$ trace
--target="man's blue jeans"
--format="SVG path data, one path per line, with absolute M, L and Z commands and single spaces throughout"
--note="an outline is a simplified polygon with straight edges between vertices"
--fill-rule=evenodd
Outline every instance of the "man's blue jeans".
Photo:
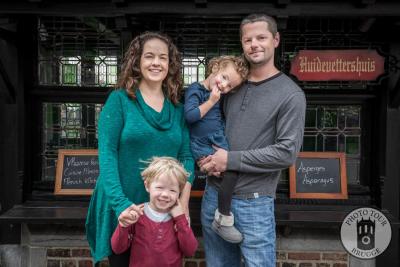
M 244 199 L 232 198 L 232 212 L 234 216 L 236 228 L 242 233 L 244 238 L 243 242 L 238 245 L 229 243 L 220 238 L 211 228 L 211 224 L 214 218 L 214 214 L 218 203 L 218 193 L 214 187 L 210 186 L 206 186 L 202 201 L 201 218 L 207 266 L 214 267 L 237 267 L 241 266 L 241 256 L 242 254 L 246 267 L 275 267 L 276 263 L 275 240 L 276 240 L 274 210 L 274 200 L 272 197 L 264 196 L 252 199 Z

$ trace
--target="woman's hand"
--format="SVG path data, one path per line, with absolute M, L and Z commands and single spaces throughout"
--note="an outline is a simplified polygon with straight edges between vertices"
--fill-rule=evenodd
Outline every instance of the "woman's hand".
M 133 204 L 131 206 L 126 209 L 122 212 L 121 213 L 118 218 L 119 224 L 123 227 L 128 227 L 128 226 L 133 224 L 136 223 L 140 216 L 143 215 L 144 204 L 137 205 Z

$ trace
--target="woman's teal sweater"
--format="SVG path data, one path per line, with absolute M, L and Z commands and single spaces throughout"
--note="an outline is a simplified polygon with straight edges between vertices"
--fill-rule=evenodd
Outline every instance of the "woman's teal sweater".
M 86 223 L 86 235 L 95 263 L 112 254 L 110 241 L 112 234 L 118 223 L 117 219 L 121 212 L 128 208 L 132 203 L 137 204 L 147 202 L 149 198 L 144 186 L 140 173 L 145 167 L 144 161 L 154 156 L 168 156 L 177 158 L 191 174 L 188 182 L 193 183 L 194 163 L 190 150 L 188 129 L 185 124 L 182 105 L 173 105 L 166 97 L 161 112 L 157 112 L 145 103 L 138 89 L 136 95 L 136 100 L 130 99 L 125 90 L 120 89 L 112 92 L 108 98 L 101 112 L 98 126 L 99 156 L 100 174 L 90 202 Z

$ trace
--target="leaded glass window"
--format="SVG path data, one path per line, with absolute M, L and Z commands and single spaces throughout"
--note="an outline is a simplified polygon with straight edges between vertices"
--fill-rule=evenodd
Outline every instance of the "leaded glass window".
M 63 148 L 68 149 L 97 148 L 97 125 L 99 116 L 102 106 L 101 104 L 64 103 L 63 103 L 43 103 L 42 107 L 43 117 L 43 128 L 41 133 L 42 143 L 42 151 L 41 155 L 42 161 L 42 180 L 50 181 L 54 180 L 55 174 L 56 161 L 59 149 Z
M 59 62 L 60 74 L 60 85 L 74 86 L 78 86 L 81 85 L 81 58 L 79 57 L 61 57 Z
M 107 56 L 99 56 L 94 58 L 94 62 L 91 67 L 86 58 L 84 77 L 83 75 L 86 85 L 107 86 L 111 86 L 116 84 L 117 80 L 117 74 L 118 70 L 117 63 L 117 57 L 115 56 L 105 57 Z M 82 77 L 81 57 L 77 56 L 78 57 L 61 57 L 59 61 L 59 84 L 67 86 L 80 86 Z
M 360 184 L 360 178 L 359 173 L 361 153 L 361 135 L 362 131 L 361 124 L 361 106 L 357 105 L 346 106 L 322 105 L 308 105 L 306 112 L 305 128 L 302 151 L 338 152 L 345 152 L 347 160 L 347 174 L 349 183 Z
M 66 138 L 73 139 L 81 138 L 82 111 L 82 105 L 80 104 L 66 103 L 65 105 L 61 105 L 61 134 L 62 138 Z
M 100 86 L 104 86 L 115 85 L 117 82 L 117 57 L 113 56 L 114 57 L 99 56 L 95 58 L 95 67 L 96 83 Z
M 45 102 L 40 102 L 42 121 L 40 137 L 41 141 L 40 157 L 41 161 L 41 170 L 40 181 L 50 181 L 54 180 L 58 149 L 68 149 L 97 148 L 97 123 L 102 105 L 93 103 L 85 103 L 81 94 L 81 88 L 100 87 L 113 87 L 117 81 L 119 60 L 122 54 L 121 39 L 121 33 L 117 26 L 114 18 L 96 17 L 65 17 L 41 16 L 38 20 L 38 86 L 52 86 L 52 90 L 56 88 L 61 92 L 71 91 L 71 101 L 67 100 L 61 103 L 56 91 L 52 102 L 53 95 L 48 95 Z M 102 92 L 106 90 L 96 88 L 96 92 Z
M 205 78 L 205 57 L 198 56 L 200 57 L 191 57 L 183 58 L 183 74 L 184 86 L 186 87 L 190 85 L 192 83 L 198 81 L 203 81 Z
M 115 20 L 112 18 L 106 18 L 86 17 L 82 18 L 74 17 L 51 17 L 44 16 L 39 18 L 38 23 L 38 67 L 39 85 L 66 86 L 83 86 L 87 87 L 110 86 L 114 86 L 117 80 L 118 64 L 119 59 L 122 54 L 121 45 L 120 30 L 116 29 Z

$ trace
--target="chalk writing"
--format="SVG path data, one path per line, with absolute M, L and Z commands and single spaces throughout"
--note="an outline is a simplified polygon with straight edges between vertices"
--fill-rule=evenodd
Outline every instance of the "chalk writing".
M 94 188 L 99 172 L 98 159 L 96 155 L 64 155 L 64 168 L 62 174 L 62 189 L 89 189 Z

